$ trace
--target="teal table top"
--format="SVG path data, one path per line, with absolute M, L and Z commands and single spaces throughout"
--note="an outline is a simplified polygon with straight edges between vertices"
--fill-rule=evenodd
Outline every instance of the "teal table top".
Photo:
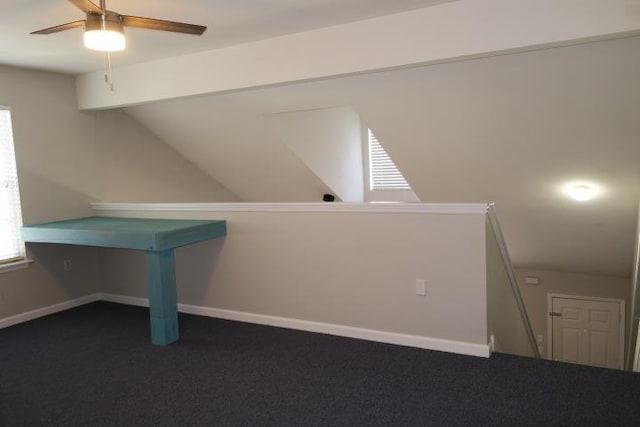
M 187 220 L 132 218 L 100 217 L 87 217 L 83 218 L 25 226 L 21 230 L 22 238 L 26 242 L 52 243 L 158 251 L 169 249 L 219 237 L 226 236 L 226 220 Z

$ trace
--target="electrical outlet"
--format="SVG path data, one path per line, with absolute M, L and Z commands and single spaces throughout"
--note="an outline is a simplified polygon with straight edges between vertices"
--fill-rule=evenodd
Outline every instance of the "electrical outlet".
M 72 264 L 70 259 L 67 259 L 63 260 L 63 269 L 65 272 L 69 272 L 72 268 Z
M 426 283 L 424 279 L 416 279 L 416 295 L 422 296 L 426 296 Z
M 537 337 L 537 342 L 539 343 L 543 343 L 544 339 L 544 336 L 542 334 L 538 334 Z

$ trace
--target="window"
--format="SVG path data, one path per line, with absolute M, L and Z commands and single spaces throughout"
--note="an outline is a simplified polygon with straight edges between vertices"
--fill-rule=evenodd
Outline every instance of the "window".
M 369 186 L 370 190 L 410 190 L 412 189 L 387 153 L 381 145 L 372 131 L 368 128 L 369 160 Z
M 16 165 L 15 159 L 11 121 L 11 115 L 8 108 L 0 106 L 0 265 L 19 260 L 24 258 L 25 250 L 20 235 L 20 229 L 22 222 Z
M 374 134 L 371 129 L 367 129 L 368 140 L 367 141 L 367 177 L 368 182 L 367 201 L 418 201 L 411 187 L 388 154 L 384 149 Z

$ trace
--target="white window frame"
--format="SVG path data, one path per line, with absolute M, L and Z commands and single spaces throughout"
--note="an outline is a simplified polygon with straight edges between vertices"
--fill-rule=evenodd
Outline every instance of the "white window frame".
M 420 202 L 413 190 L 409 189 L 372 189 L 371 176 L 371 159 L 369 149 L 369 131 L 375 134 L 371 129 L 366 126 L 363 126 L 361 131 L 364 163 L 364 183 L 365 201 L 370 202 Z
M 11 115 L 10 108 L 0 105 L 0 114 L 7 114 L 8 123 L 6 128 L 0 128 L 0 137 L 5 141 L 0 141 L 0 161 L 4 162 L 4 166 L 0 171 L 0 191 L 8 191 L 0 195 L 6 197 L 9 202 L 2 200 L 3 204 L 11 209 L 8 216 L 4 218 L 0 218 L 6 224 L 1 224 L 0 227 L 7 225 L 8 236 L 1 236 L 12 240 L 15 251 L 9 254 L 4 255 L 0 254 L 0 272 L 25 267 L 29 262 L 26 258 L 25 246 L 20 236 L 20 229 L 22 222 L 19 187 L 15 157 L 15 153 Z

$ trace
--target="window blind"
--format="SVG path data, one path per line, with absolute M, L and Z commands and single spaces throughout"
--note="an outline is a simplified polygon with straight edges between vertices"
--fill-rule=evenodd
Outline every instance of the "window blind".
M 369 129 L 368 133 L 369 147 L 369 156 L 370 190 L 411 190 L 411 187 L 377 139 L 373 132 Z
M 11 115 L 8 108 L 0 106 L 0 264 L 24 258 L 24 244 L 20 237 L 20 228 L 22 224 L 18 183 L 11 122 Z

